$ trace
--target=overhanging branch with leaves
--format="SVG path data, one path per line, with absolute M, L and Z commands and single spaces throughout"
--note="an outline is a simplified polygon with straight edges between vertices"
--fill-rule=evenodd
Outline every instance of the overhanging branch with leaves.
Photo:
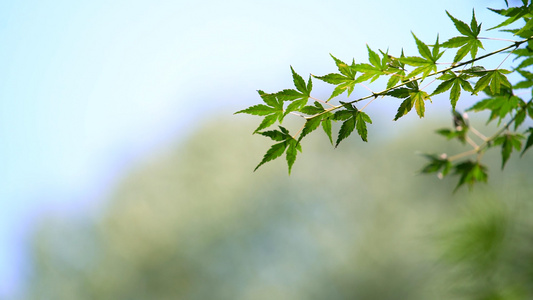
M 368 63 L 346 63 L 331 55 L 339 72 L 322 76 L 310 75 L 307 82 L 291 67 L 294 89 L 287 89 L 274 93 L 258 92 L 264 102 L 237 112 L 260 116 L 264 118 L 253 133 L 268 137 L 276 142 L 267 152 L 256 168 L 285 154 L 290 174 L 298 152 L 302 151 L 301 140 L 321 126 L 335 148 L 355 131 L 363 141 L 368 142 L 367 124 L 372 124 L 371 117 L 362 110 L 379 97 L 390 97 L 403 99 L 394 118 L 395 122 L 414 109 L 420 118 L 424 117 L 426 102 L 434 96 L 448 91 L 455 126 L 451 129 L 442 129 L 436 132 L 448 138 L 471 144 L 472 150 L 453 155 L 426 155 L 430 162 L 420 171 L 426 173 L 437 173 L 441 178 L 451 173 L 459 176 L 458 188 L 464 184 L 471 186 L 477 182 L 486 182 L 488 177 L 487 168 L 480 162 L 486 149 L 500 146 L 503 169 L 513 151 L 521 151 L 522 156 L 533 144 L 533 127 L 517 132 L 526 121 L 533 119 L 533 102 L 522 98 L 514 91 L 526 89 L 530 95 L 533 84 L 533 73 L 527 70 L 533 65 L 533 5 L 527 0 L 522 0 L 522 6 L 491 10 L 503 17 L 504 21 L 488 30 L 498 29 L 511 35 L 510 39 L 480 37 L 481 25 L 476 19 L 474 10 L 469 25 L 446 12 L 460 35 L 451 38 L 441 44 L 438 37 L 433 45 L 426 44 L 413 34 L 418 51 L 418 55 L 406 56 L 403 51 L 397 58 L 381 50 L 375 52 L 367 45 Z M 470 125 L 466 114 L 461 114 L 455 110 L 462 91 L 475 95 L 481 92 L 488 96 L 466 110 L 476 112 L 487 110 L 491 112 L 489 122 L 497 119 L 499 126 L 503 120 L 504 125 L 488 138 Z M 312 96 L 313 78 L 335 86 L 329 98 L 323 101 Z M 294 135 L 281 125 L 288 114 L 302 117 L 306 121 Z M 329 103 L 346 93 L 349 98 L 357 85 L 361 85 L 370 91 L 369 95 L 337 104 Z M 511 43 L 500 49 L 477 56 L 479 51 L 485 51 L 482 41 L 502 41 Z M 487 58 L 506 54 L 497 68 L 487 69 L 478 63 Z M 379 92 L 373 92 L 364 82 L 372 83 L 381 78 L 387 78 L 386 87 Z M 511 55 L 518 64 L 509 71 L 500 67 Z M 449 64 L 440 62 L 445 52 L 454 50 L 453 59 Z M 513 84 L 506 76 L 517 73 L 525 79 Z M 342 122 L 334 142 L 332 130 L 334 122 Z M 470 132 L 483 140 L 479 146 L 470 138 Z M 371 99 L 361 110 L 354 106 L 359 102 Z M 435 82 L 440 82 L 431 93 L 426 90 Z M 265 130 L 279 122 L 279 129 Z M 517 24 L 519 28 L 507 29 L 508 26 Z M 476 154 L 475 159 L 460 160 Z M 422 85 L 431 76 L 434 81 Z M 451 65 L 440 70 L 439 67 L 447 64 Z M 528 134 L 526 144 L 521 143 Z M 470 59 L 464 60 L 469 53 Z

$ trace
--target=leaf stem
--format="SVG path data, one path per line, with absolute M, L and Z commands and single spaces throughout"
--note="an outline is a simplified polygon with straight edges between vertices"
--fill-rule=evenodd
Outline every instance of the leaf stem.
M 328 101 L 324 101 L 311 96 L 309 96 L 309 98 L 319 102 L 322 103 L 326 104 L 332 107 L 334 107 L 336 106 L 332 104 L 327 102 Z
M 506 130 L 510 127 L 511 124 L 515 121 L 516 115 L 515 115 L 501 128 L 497 131 L 490 137 L 488 138 L 480 145 L 471 150 L 452 156 L 448 158 L 449 161 L 453 161 L 463 157 L 475 154 L 481 154 L 481 151 L 488 147 L 489 147 L 490 143 L 498 137 Z M 478 159 L 479 161 L 479 156 Z
M 475 149 L 479 147 L 470 137 L 466 136 L 466 141 Z
M 293 139 L 297 139 L 296 138 L 304 128 L 305 126 L 305 122 L 304 124 L 292 137 Z
M 376 99 L 378 98 L 376 97 L 375 97 L 371 100 L 365 105 L 360 109 L 359 110 L 359 111 L 363 111 L 366 107 Z
M 474 149 L 464 152 L 454 155 L 449 157 L 448 160 L 449 161 L 451 162 L 464 157 L 475 154 L 479 152 L 479 148 L 474 148 Z
M 420 90 L 424 90 L 426 88 L 430 85 L 437 80 L 436 78 L 434 79 L 430 82 L 420 89 Z
M 514 49 L 508 53 L 508 54 L 502 61 L 498 66 L 496 69 L 500 69 L 501 65 L 506 61 L 516 48 Z
M 497 38 L 487 37 L 478 37 L 478 39 L 492 40 L 497 41 L 503 41 L 515 43 L 519 41 L 517 41 L 508 39 Z
M 304 115 L 296 113 L 297 112 L 289 112 L 289 114 L 295 115 L 301 117 L 305 119 L 306 117 Z
M 482 134 L 482 133 L 477 130 L 472 126 L 470 124 L 469 128 L 472 132 L 473 133 L 484 141 L 486 141 L 488 138 Z
M 359 83 L 359 84 L 372 93 L 374 93 L 369 87 L 362 83 Z

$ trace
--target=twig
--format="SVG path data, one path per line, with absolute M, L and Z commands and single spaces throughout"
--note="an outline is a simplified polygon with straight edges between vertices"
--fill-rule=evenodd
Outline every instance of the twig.
M 427 75 L 426 78 L 432 76 L 438 75 L 457 68 L 462 67 L 475 62 L 491 56 L 507 50 L 513 48 L 518 48 L 522 44 L 532 39 L 533 37 L 520 41 L 514 41 L 513 44 L 495 51 L 486 54 L 475 58 L 449 67 L 439 71 L 437 71 Z M 423 76 L 419 76 L 401 83 L 393 87 L 383 90 L 383 91 L 347 102 L 345 103 L 351 104 L 365 100 L 374 97 L 381 95 L 385 95 L 390 91 L 395 89 L 406 85 L 410 83 L 415 82 L 423 78 Z M 343 104 L 339 105 L 333 106 L 329 109 L 324 110 L 324 111 L 306 118 L 310 119 L 327 113 L 338 109 L 343 107 Z

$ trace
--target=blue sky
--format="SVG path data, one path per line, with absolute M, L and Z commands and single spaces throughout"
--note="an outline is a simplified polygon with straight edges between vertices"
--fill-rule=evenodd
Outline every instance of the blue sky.
M 29 227 L 46 211 L 90 211 L 96 209 L 115 181 L 139 160 L 197 127 L 211 114 L 227 114 L 258 101 L 256 90 L 276 91 L 291 86 L 289 64 L 305 77 L 309 73 L 323 74 L 334 71 L 329 52 L 344 60 L 366 60 L 366 42 L 374 48 L 415 51 L 411 30 L 429 44 L 439 31 L 442 40 L 455 34 L 444 10 L 448 9 L 457 18 L 470 21 L 472 7 L 476 7 L 478 20 L 485 22 L 494 18 L 484 6 L 501 7 L 502 1 L 450 0 L 446 1 L 185 1 L 0 1 L 0 164 L 0 297 L 17 289 L 25 260 L 23 246 Z

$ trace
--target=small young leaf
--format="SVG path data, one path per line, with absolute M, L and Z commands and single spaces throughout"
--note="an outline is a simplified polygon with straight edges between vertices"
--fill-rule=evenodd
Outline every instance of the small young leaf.
M 455 110 L 452 110 L 453 120 L 453 122 L 455 130 L 461 131 L 461 130 L 470 128 L 469 127 L 469 122 L 468 124 L 467 114 L 462 114 L 459 112 Z

